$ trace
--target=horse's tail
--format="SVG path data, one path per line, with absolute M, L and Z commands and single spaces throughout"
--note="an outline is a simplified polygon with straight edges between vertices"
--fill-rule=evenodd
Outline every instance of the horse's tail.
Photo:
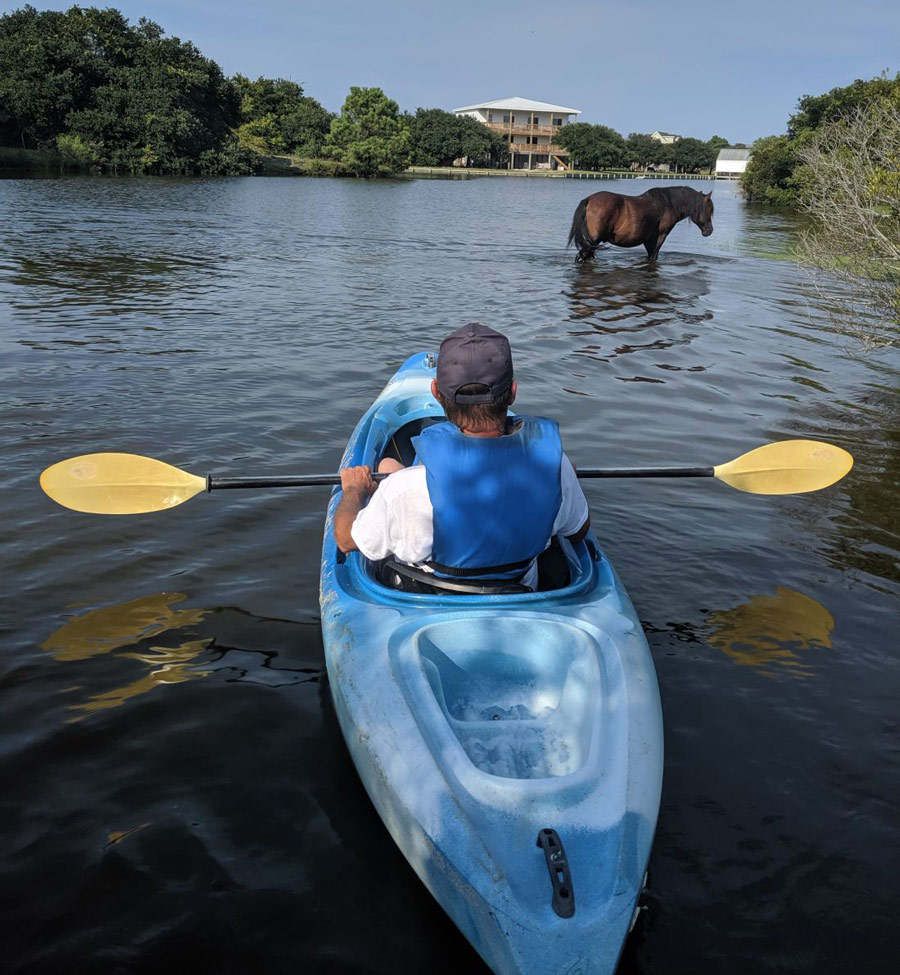
M 580 254 L 594 249 L 594 244 L 589 235 L 587 230 L 586 213 L 588 198 L 584 198 L 578 205 L 574 213 L 566 247 L 570 246 L 574 240 L 579 249 Z

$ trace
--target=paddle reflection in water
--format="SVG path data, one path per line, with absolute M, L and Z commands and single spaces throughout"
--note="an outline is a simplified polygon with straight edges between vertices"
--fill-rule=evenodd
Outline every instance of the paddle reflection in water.
M 184 593 L 161 593 L 142 597 L 118 605 L 91 610 L 67 622 L 44 641 L 40 647 L 61 661 L 81 661 L 129 647 L 136 648 L 117 655 L 138 661 L 150 668 L 142 677 L 123 686 L 91 695 L 81 703 L 69 705 L 69 710 L 84 712 L 68 720 L 77 722 L 91 712 L 117 707 L 128 700 L 168 684 L 178 683 L 206 676 L 211 670 L 197 667 L 194 661 L 210 647 L 210 638 L 189 639 L 171 646 L 145 643 L 150 639 L 192 627 L 206 617 L 209 611 L 201 609 L 174 609 L 173 605 L 187 598 Z
M 101 654 L 106 654 L 170 630 L 188 627 L 203 619 L 209 611 L 200 609 L 173 609 L 174 604 L 184 601 L 186 594 L 174 592 L 143 596 L 121 604 L 94 609 L 72 619 L 58 629 L 41 644 L 41 648 L 60 660 L 83 660 Z
M 100 657 L 139 661 L 148 669 L 141 677 L 122 686 L 94 693 L 78 704 L 68 705 L 69 710 L 84 712 L 68 720 L 76 722 L 92 712 L 110 709 L 165 685 L 181 683 L 219 673 L 226 682 L 244 681 L 274 687 L 319 681 L 320 667 L 288 666 L 272 646 L 295 646 L 294 624 L 254 617 L 234 608 L 199 609 L 177 609 L 173 606 L 187 598 L 187 594 L 175 592 L 142 596 L 120 604 L 89 610 L 65 623 L 42 643 L 40 647 L 58 660 L 70 663 Z M 267 631 L 274 626 L 276 633 L 287 627 L 292 637 L 283 639 L 269 633 L 262 641 L 254 631 Z M 84 690 L 80 684 L 67 689 L 74 692 Z M 226 645 L 220 634 L 231 634 Z M 244 646 L 233 645 L 236 636 Z M 253 645 L 261 642 L 265 650 Z
M 708 617 L 709 632 L 705 635 L 707 642 L 723 652 L 736 664 L 754 668 L 773 676 L 778 668 L 785 668 L 794 676 L 807 676 L 812 672 L 813 660 L 808 654 L 821 649 L 832 649 L 831 635 L 835 622 L 831 613 L 813 598 L 785 587 L 777 587 L 773 595 L 754 595 L 749 600 L 730 609 L 712 611 Z

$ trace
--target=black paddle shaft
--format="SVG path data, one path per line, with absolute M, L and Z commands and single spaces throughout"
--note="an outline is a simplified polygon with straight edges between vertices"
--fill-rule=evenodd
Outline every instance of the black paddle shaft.
M 714 467 L 694 467 L 692 468 L 628 468 L 616 469 L 612 468 L 602 469 L 593 468 L 577 469 L 576 473 L 579 478 L 628 478 L 651 477 L 715 477 Z
M 207 491 L 222 489 L 236 489 L 315 486 L 334 486 L 342 484 L 340 475 L 306 475 L 258 477 L 215 477 L 211 475 L 207 477 Z M 375 481 L 382 480 L 389 475 L 376 473 L 372 475 Z
M 214 477 L 210 475 L 207 479 L 207 491 L 222 489 L 239 489 L 318 486 L 335 486 L 341 484 L 340 475 L 301 475 L 274 477 Z M 694 468 L 636 468 L 608 469 L 587 468 L 577 470 L 577 476 L 584 479 L 603 478 L 676 477 L 714 477 L 714 467 L 696 467 Z M 376 482 L 389 475 L 376 473 L 372 476 Z

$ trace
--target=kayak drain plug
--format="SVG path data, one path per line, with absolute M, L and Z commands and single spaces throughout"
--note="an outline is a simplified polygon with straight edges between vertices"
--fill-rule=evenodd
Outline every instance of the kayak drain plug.
M 542 827 L 538 834 L 536 845 L 543 850 L 551 880 L 552 890 L 552 899 L 551 904 L 554 911 L 560 918 L 571 918 L 575 912 L 574 893 L 569 866 L 561 840 L 555 829 Z

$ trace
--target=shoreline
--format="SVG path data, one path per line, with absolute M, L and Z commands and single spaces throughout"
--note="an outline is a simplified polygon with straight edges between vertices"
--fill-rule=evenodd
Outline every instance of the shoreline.
M 505 177 L 555 179 L 619 180 L 625 179 L 684 180 L 714 181 L 721 179 L 733 181 L 739 177 L 710 173 L 688 174 L 684 173 L 607 170 L 596 171 L 586 170 L 561 171 L 438 166 L 410 166 L 398 173 L 397 177 L 452 179 L 465 179 L 485 177 Z M 15 178 L 20 175 L 56 173 L 60 175 L 81 175 L 123 177 L 149 175 L 126 173 L 99 173 L 89 168 L 70 163 L 57 151 L 0 146 L 0 178 Z M 261 156 L 261 176 L 325 178 L 339 176 L 337 164 L 329 160 L 309 159 L 287 156 Z M 166 174 L 183 178 L 185 174 Z

